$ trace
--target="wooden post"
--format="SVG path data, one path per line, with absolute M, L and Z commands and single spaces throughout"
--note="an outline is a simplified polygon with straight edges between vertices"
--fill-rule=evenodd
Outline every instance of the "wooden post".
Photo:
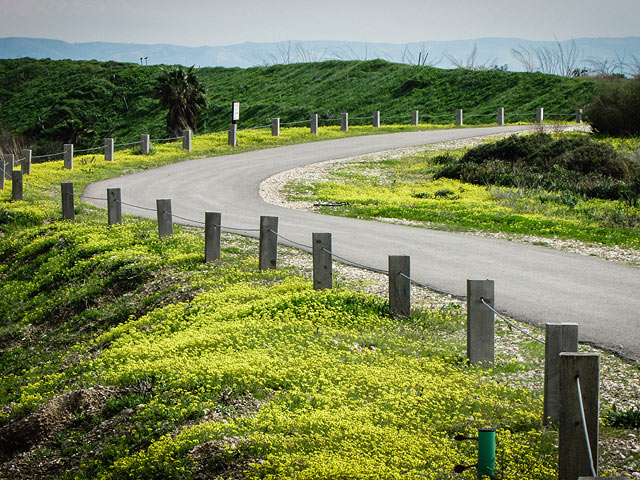
M 505 122 L 505 113 L 504 108 L 500 107 L 497 110 L 497 125 L 499 126 L 503 126 Z
M 150 135 L 146 134 L 142 134 L 140 138 L 141 138 L 140 142 L 141 148 L 141 154 L 144 155 L 148 155 L 150 152 Z
M 489 306 L 494 307 L 494 280 L 467 280 L 467 354 L 469 362 L 473 365 L 484 363 L 494 363 L 494 344 L 495 320 L 494 313 L 482 303 L 482 298 Z
M 312 233 L 313 274 L 313 282 L 314 290 L 328 289 L 332 289 L 333 284 L 332 269 L 332 257 L 331 253 L 332 245 L 332 240 L 331 233 Z
M 64 151 L 63 155 L 64 161 L 64 168 L 72 170 L 73 168 L 73 161 L 74 157 L 73 152 L 73 144 L 64 144 Z
M 462 126 L 463 124 L 463 110 L 461 109 L 456 109 L 455 114 L 455 122 L 456 126 Z
M 545 323 L 545 354 L 544 387 L 543 424 L 557 424 L 560 419 L 559 405 L 560 401 L 559 364 L 559 354 L 563 352 L 578 352 L 578 324 L 572 323 Z
M 389 255 L 388 259 L 389 277 L 389 304 L 390 314 L 394 317 L 408 317 L 411 312 L 411 295 L 410 268 L 410 256 L 399 256 Z
M 18 201 L 23 200 L 23 172 L 20 170 L 13 170 L 12 175 L 12 201 Z
M 372 124 L 373 128 L 380 128 L 380 111 L 374 111 L 372 117 Z
M 581 476 L 597 476 L 598 472 L 599 403 L 599 381 L 600 355 L 587 353 L 560 353 L 560 407 L 559 438 L 559 480 L 575 480 Z M 578 394 L 578 379 L 580 387 L 582 403 Z M 589 441 L 587 445 L 585 434 L 585 423 Z M 584 423 L 582 418 L 581 402 L 584 408 Z M 593 464 L 594 472 L 590 471 Z M 588 450 L 590 445 L 591 457 Z
M 114 159 L 114 139 L 112 138 L 105 138 L 104 141 L 105 142 L 104 147 L 104 151 L 105 161 L 113 161 Z
M 259 270 L 275 269 L 277 264 L 278 226 L 278 217 L 268 216 L 260 216 L 260 223 L 259 256 Z
M 237 145 L 237 124 L 229 124 L 228 129 L 228 145 L 232 147 L 236 147 Z
M 5 155 L 5 157 L 0 160 L 0 169 L 2 170 L 0 173 L 0 189 L 4 191 L 5 185 L 6 170 L 8 169 L 8 163 Z
M 108 221 L 108 225 L 122 224 L 121 194 L 121 188 L 107 188 L 107 199 Z
M 205 263 L 221 259 L 221 213 L 217 212 L 205 212 Z
M 341 116 L 341 131 L 348 132 L 349 127 L 348 114 L 349 113 L 342 113 Z
M 575 119 L 576 123 L 581 124 L 583 123 L 583 110 L 581 109 L 577 109 L 575 113 Z
M 190 129 L 185 129 L 187 130 L 182 130 L 182 136 L 183 141 L 182 146 L 184 150 L 191 151 L 192 135 L 192 133 Z
M 419 111 L 417 110 L 412 110 L 411 113 L 411 125 L 414 126 L 418 126 L 419 124 Z
M 280 118 L 273 118 L 272 121 L 271 130 L 272 136 L 280 136 Z
M 311 135 L 318 135 L 318 115 L 317 113 L 315 114 L 311 114 L 310 117 L 310 131 Z
M 62 207 L 63 219 L 68 220 L 75 220 L 75 215 L 74 211 L 75 209 L 74 204 L 73 183 L 71 182 L 62 182 L 61 187 Z
M 536 123 L 541 124 L 543 123 L 544 119 L 544 108 L 537 108 L 536 113 Z
M 173 226 L 171 204 L 171 199 L 156 199 L 157 210 L 158 232 L 160 239 L 173 234 Z
M 30 175 L 31 171 L 32 155 L 32 150 L 28 149 L 22 149 L 21 152 L 23 159 L 21 163 L 21 168 L 24 174 L 26 175 Z

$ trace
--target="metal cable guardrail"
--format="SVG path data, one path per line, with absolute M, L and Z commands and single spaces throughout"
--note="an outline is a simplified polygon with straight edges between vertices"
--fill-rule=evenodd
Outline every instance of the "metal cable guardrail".
M 271 229 L 269 229 L 269 232 L 272 233 L 286 241 L 303 248 L 310 250 L 314 247 L 297 242 L 286 237 Z
M 579 376 L 576 376 L 577 393 L 580 409 L 581 419 L 585 438 L 586 446 L 588 453 L 590 470 L 593 477 L 596 477 L 592 451 L 590 443 L 586 420 L 582 395 L 582 391 Z
M 386 274 L 390 273 L 386 270 L 375 269 L 375 268 L 361 264 L 338 255 L 327 249 L 323 247 L 322 250 L 327 253 L 333 257 L 343 261 L 344 262 L 351 265 L 368 270 L 376 271 L 380 273 Z
M 482 304 L 486 306 L 489 309 L 501 319 L 509 325 L 535 341 L 545 345 L 545 341 L 539 339 L 535 337 L 523 329 L 519 327 L 512 322 L 511 322 L 502 315 L 487 303 L 484 298 L 480 298 Z
M 86 149 L 74 150 L 74 155 L 77 153 L 83 153 L 90 152 L 96 150 L 101 150 L 105 148 L 104 144 L 103 146 L 88 148 Z
M 455 298 L 464 298 L 464 297 L 442 290 L 436 288 L 417 281 L 403 273 L 399 275 L 408 280 L 413 284 L 420 287 L 427 289 L 436 293 L 444 295 L 451 296 Z
M 132 142 L 124 143 L 114 144 L 114 148 L 117 147 L 124 147 L 136 145 L 139 145 L 143 142 L 139 141 L 135 141 L 137 142 Z
M 116 200 L 116 202 L 122 205 L 125 205 L 133 208 L 137 208 L 143 210 L 156 212 L 157 210 L 158 209 L 140 206 L 133 204 L 127 203 L 120 200 Z
M 66 154 L 64 153 L 66 152 L 62 152 L 58 153 L 44 155 L 32 156 L 32 159 L 37 159 L 53 157 Z

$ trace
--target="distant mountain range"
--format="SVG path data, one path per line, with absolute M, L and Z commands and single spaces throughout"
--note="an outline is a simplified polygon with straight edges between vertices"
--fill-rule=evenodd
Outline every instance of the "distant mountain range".
M 332 41 L 288 41 L 273 43 L 246 43 L 223 46 L 189 47 L 165 44 L 141 44 L 101 42 L 73 43 L 49 39 L 11 37 L 0 39 L 0 58 L 19 58 L 23 57 L 59 59 L 111 61 L 154 64 L 237 67 L 328 60 L 332 59 L 359 60 L 379 58 L 394 62 L 432 65 L 443 68 L 452 68 L 460 65 L 491 68 L 497 67 L 517 71 L 527 70 L 526 62 L 539 63 L 539 53 L 562 51 L 566 57 L 570 56 L 578 68 L 589 68 L 595 66 L 615 70 L 618 64 L 623 64 L 631 71 L 636 71 L 640 58 L 640 37 L 612 38 L 581 38 L 563 42 L 547 41 L 535 41 L 513 38 L 482 38 L 474 40 L 444 41 L 428 41 L 403 44 Z M 518 50 L 524 55 L 519 60 L 513 50 Z

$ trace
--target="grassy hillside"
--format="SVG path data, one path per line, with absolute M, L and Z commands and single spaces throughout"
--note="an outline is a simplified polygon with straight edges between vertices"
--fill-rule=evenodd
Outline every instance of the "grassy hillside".
M 78 156 L 74 171 L 64 170 L 60 160 L 34 166 L 26 184 L 26 201 L 11 202 L 10 186 L 0 196 L 0 478 L 121 479 L 202 479 L 206 478 L 265 479 L 476 478 L 472 469 L 459 476 L 452 472 L 454 464 L 475 464 L 476 448 L 471 442 L 453 442 L 455 434 L 474 435 L 478 427 L 496 427 L 499 478 L 541 480 L 557 478 L 557 431 L 541 427 L 542 346 L 498 323 L 496 365 L 480 368 L 465 364 L 464 306 L 451 297 L 422 296 L 427 299 L 409 318 L 391 319 L 385 299 L 346 288 L 344 279 L 331 291 L 316 292 L 290 249 L 280 249 L 280 262 L 290 264 L 264 273 L 257 270 L 258 241 L 225 234 L 221 260 L 204 265 L 202 230 L 177 227 L 174 236 L 158 240 L 155 222 L 126 217 L 123 226 L 106 227 L 104 211 L 78 201 L 75 221 L 60 221 L 59 181 L 71 179 L 78 188 L 94 180 L 211 152 L 229 151 L 222 135 L 197 137 L 190 155 L 175 144 L 158 145 L 153 155 L 141 156 L 132 151 L 119 151 L 113 163 Z M 632 415 L 639 371 L 605 354 L 603 358 L 603 411 Z M 608 420 L 601 430 L 603 474 L 628 474 L 638 466 L 631 420 L 614 427 Z M 245 132 L 247 148 L 257 148 L 273 138 L 266 131 Z
M 543 106 L 549 114 L 570 114 L 559 118 L 569 119 L 574 109 L 588 104 L 597 86 L 592 79 L 571 79 L 549 75 L 495 71 L 446 70 L 389 63 L 381 60 L 367 61 L 333 61 L 248 68 L 199 68 L 196 73 L 207 88 L 209 105 L 201 116 L 199 130 L 209 132 L 225 129 L 229 121 L 231 101 L 241 101 L 241 128 L 268 124 L 273 117 L 280 117 L 282 122 L 293 122 L 308 119 L 309 114 L 317 112 L 325 119 L 335 118 L 342 112 L 349 112 L 353 123 L 367 122 L 373 110 L 381 110 L 383 123 L 409 122 L 410 109 L 420 109 L 422 122 L 452 123 L 455 108 L 464 108 L 466 123 L 494 123 L 496 107 L 505 107 L 507 123 L 533 119 L 535 107 Z M 0 123 L 17 134 L 27 135 L 37 141 L 39 154 L 57 151 L 62 143 L 71 142 L 83 148 L 99 145 L 104 137 L 115 137 L 120 141 L 136 140 L 140 133 L 148 133 L 157 138 L 165 136 L 164 112 L 160 111 L 150 93 L 161 67 L 109 62 L 14 59 L 0 61 Z

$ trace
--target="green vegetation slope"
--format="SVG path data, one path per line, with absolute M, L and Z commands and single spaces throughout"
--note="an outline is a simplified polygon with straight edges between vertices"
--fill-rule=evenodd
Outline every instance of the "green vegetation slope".
M 494 122 L 496 107 L 505 107 L 508 122 L 532 120 L 536 107 L 544 106 L 548 118 L 553 114 L 564 114 L 560 118 L 569 120 L 575 108 L 585 108 L 595 92 L 596 84 L 592 79 L 572 79 L 543 74 L 496 71 L 447 70 L 390 63 L 382 60 L 366 61 L 333 61 L 248 68 L 202 68 L 195 71 L 208 92 L 208 106 L 200 117 L 198 130 L 202 132 L 224 130 L 229 122 L 231 101 L 241 101 L 241 128 L 268 124 L 273 117 L 280 117 L 283 123 L 306 120 L 310 113 L 318 112 L 323 119 L 336 118 L 340 112 L 350 112 L 351 122 L 367 122 L 373 110 L 381 110 L 383 123 L 407 123 L 411 109 L 420 109 L 422 122 L 452 123 L 455 108 L 464 108 L 466 123 Z M 152 97 L 152 89 L 162 67 L 110 62 L 12 59 L 0 61 L 0 122 L 16 134 L 24 135 L 36 141 L 39 153 L 58 151 L 62 143 L 71 142 L 83 148 L 100 145 L 104 137 L 115 137 L 120 141 L 136 141 L 140 133 L 148 133 L 157 138 L 165 136 L 165 112 L 161 111 Z

